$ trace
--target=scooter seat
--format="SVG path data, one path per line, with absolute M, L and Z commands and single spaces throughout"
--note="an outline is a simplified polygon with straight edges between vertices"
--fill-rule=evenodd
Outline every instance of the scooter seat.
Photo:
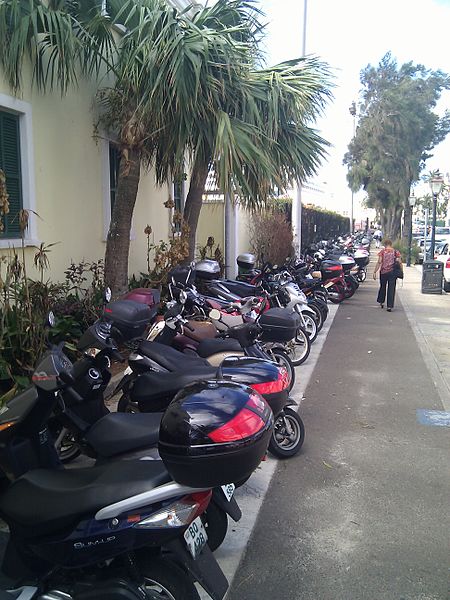
M 0 498 L 0 514 L 14 532 L 26 538 L 50 534 L 75 525 L 83 516 L 92 517 L 101 508 L 150 490 L 171 480 L 162 461 L 147 461 L 131 460 L 99 466 L 66 470 L 38 469 L 30 471 L 14 482 Z
M 200 357 L 207 358 L 215 354 L 223 352 L 235 352 L 239 354 L 243 354 L 243 350 L 239 342 L 235 339 L 230 338 L 224 339 L 205 339 L 200 342 L 196 350 Z
M 216 379 L 218 368 L 209 366 L 193 369 L 189 372 L 156 373 L 152 372 L 144 373 L 138 377 L 130 391 L 130 399 L 138 404 L 141 411 L 150 412 L 163 411 L 168 405 L 179 390 L 188 385 L 200 381 Z
M 99 420 L 92 426 L 85 436 L 87 441 L 99 456 L 107 458 L 148 447 L 156 446 L 159 438 L 159 429 L 162 413 L 146 414 L 110 413 Z
M 199 357 L 185 354 L 167 345 L 149 341 L 142 341 L 138 348 L 138 352 L 153 360 L 169 371 L 177 371 L 181 369 L 189 371 L 192 368 L 197 368 L 203 366 L 208 366 L 208 362 Z

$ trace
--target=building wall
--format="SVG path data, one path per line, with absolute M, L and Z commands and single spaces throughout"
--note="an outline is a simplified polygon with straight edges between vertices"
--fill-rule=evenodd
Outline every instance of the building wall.
M 95 140 L 93 136 L 95 116 L 95 88 L 83 82 L 76 91 L 72 91 L 62 98 L 58 93 L 49 93 L 42 95 L 30 87 L 31 76 L 25 69 L 23 78 L 25 85 L 22 93 L 16 101 L 0 72 L 0 109 L 28 111 L 28 120 L 31 124 L 31 134 L 21 149 L 30 171 L 30 189 L 24 196 L 24 204 L 36 212 L 38 216 L 31 215 L 27 244 L 51 243 L 58 242 L 49 255 L 51 270 L 49 277 L 54 280 L 61 280 L 70 261 L 95 260 L 104 257 L 106 234 L 109 222 L 109 167 L 108 142 L 101 139 Z M 129 270 L 130 274 L 146 270 L 146 238 L 143 231 L 147 224 L 152 225 L 154 242 L 167 238 L 169 227 L 169 213 L 163 206 L 169 195 L 168 185 L 161 188 L 156 187 L 154 172 L 142 174 L 133 221 L 131 241 Z M 5 254 L 9 246 L 20 245 L 17 241 L 0 239 L 0 253 Z M 35 251 L 31 246 L 26 252 L 30 263 Z
M 224 203 L 222 200 L 217 202 L 204 202 L 201 211 L 197 231 L 197 246 L 204 246 L 209 236 L 214 236 L 215 245 L 220 245 L 223 254 L 225 245 L 224 230 Z

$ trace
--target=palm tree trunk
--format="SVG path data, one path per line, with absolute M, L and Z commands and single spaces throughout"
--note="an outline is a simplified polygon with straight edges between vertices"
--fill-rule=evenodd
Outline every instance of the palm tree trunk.
M 196 158 L 193 166 L 189 190 L 184 209 L 184 218 L 189 227 L 189 254 L 185 262 L 191 262 L 194 258 L 195 252 L 196 234 L 202 203 L 202 199 L 205 188 L 207 178 L 209 169 L 209 162 Z
M 409 201 L 407 201 L 404 206 L 404 224 L 403 233 L 402 237 L 404 241 L 408 241 L 409 239 L 409 234 L 412 222 L 412 210 L 409 204 Z
M 117 192 L 111 217 L 111 221 L 107 239 L 105 258 L 105 284 L 111 288 L 114 298 L 128 290 L 128 265 L 132 217 L 137 195 L 140 177 L 141 158 L 140 151 L 130 148 L 127 161 L 123 156 L 120 163 Z

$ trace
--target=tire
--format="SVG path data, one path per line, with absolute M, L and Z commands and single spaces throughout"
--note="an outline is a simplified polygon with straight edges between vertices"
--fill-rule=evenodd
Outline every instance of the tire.
M 117 412 L 128 413 L 136 413 L 140 412 L 138 407 L 135 403 L 131 402 L 127 394 L 123 394 L 120 399 L 117 406 Z
M 307 359 L 309 355 L 310 351 L 311 344 L 308 336 L 305 331 L 301 327 L 297 331 L 296 337 L 287 344 L 287 348 L 289 357 L 294 367 L 298 366 L 304 363 Z
M 443 283 L 443 288 L 445 292 L 450 292 L 450 282 L 447 282 L 445 279 Z
M 321 330 L 323 326 L 324 322 L 324 318 L 323 314 L 321 310 L 317 304 L 312 302 L 308 303 L 309 308 L 313 310 L 316 316 L 317 332 L 319 333 Z
M 330 294 L 329 299 L 333 304 L 340 304 L 345 298 L 345 290 L 344 286 L 340 283 L 339 284 L 335 284 L 329 288 L 329 292 L 334 292 L 340 296 L 337 298 L 333 298 Z
M 275 348 L 268 351 L 268 353 L 273 360 L 280 365 L 285 367 L 289 373 L 290 379 L 289 392 L 291 391 L 295 383 L 295 370 L 294 365 L 287 352 L 279 348 Z
M 308 336 L 311 344 L 313 343 L 317 337 L 318 331 L 317 323 L 315 319 L 311 315 L 307 313 L 302 313 L 303 318 L 304 322 L 304 328 Z
M 364 282 L 365 281 L 367 276 L 367 272 L 365 268 L 361 270 L 360 270 L 358 274 L 358 278 L 360 282 Z
M 165 558 L 153 557 L 150 556 L 139 560 L 139 569 L 144 580 L 144 586 L 151 599 L 158 600 L 201 600 L 192 580 L 180 566 L 171 560 Z
M 355 293 L 357 289 L 356 283 L 349 279 L 347 281 L 346 279 L 344 291 L 345 297 L 347 299 L 351 298 Z
M 228 528 L 228 516 L 222 509 L 213 502 L 211 502 L 205 512 L 201 515 L 201 519 L 205 528 L 208 538 L 207 544 L 213 552 L 220 547 L 226 536 Z
M 275 421 L 274 431 L 269 444 L 269 451 L 278 458 L 288 458 L 297 454 L 300 450 L 304 442 L 305 436 L 305 428 L 302 420 L 296 412 L 287 406 Z M 286 432 L 286 427 L 290 428 L 290 433 Z

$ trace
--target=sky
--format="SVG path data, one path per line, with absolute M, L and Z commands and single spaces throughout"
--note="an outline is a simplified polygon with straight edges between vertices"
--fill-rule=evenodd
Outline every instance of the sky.
M 316 124 L 324 138 L 332 144 L 328 158 L 322 166 L 315 180 L 325 192 L 331 209 L 348 209 L 351 202 L 351 194 L 346 181 L 346 168 L 341 163 L 353 133 L 353 118 L 348 111 L 353 100 L 357 100 L 360 87 L 359 76 L 361 70 L 369 64 L 377 65 L 385 53 L 390 51 L 399 64 L 410 61 L 421 64 L 430 69 L 450 72 L 450 0 L 307 0 L 306 54 L 317 55 L 330 65 L 335 76 L 334 100 L 328 105 L 324 117 Z M 267 61 L 269 65 L 300 56 L 302 51 L 304 0 L 260 0 L 260 5 L 265 13 L 268 24 L 266 41 Z M 450 136 L 435 149 L 435 156 L 427 162 L 426 172 L 439 168 L 444 173 L 450 172 Z M 450 92 L 446 92 L 436 110 L 440 113 L 450 106 Z M 364 197 L 364 192 L 355 195 L 355 217 L 359 211 L 357 206 Z

